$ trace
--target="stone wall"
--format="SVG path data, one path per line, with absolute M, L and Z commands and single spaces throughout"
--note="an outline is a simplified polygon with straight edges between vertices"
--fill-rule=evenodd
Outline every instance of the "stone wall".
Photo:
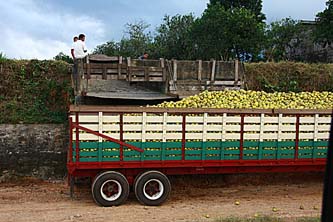
M 68 138 L 67 127 L 63 124 L 18 124 L 14 125 L 10 124 L 0 124 L 0 176 L 8 173 L 25 176 L 32 176 L 44 179 L 53 178 L 62 178 L 66 173 L 66 157 L 68 142 Z

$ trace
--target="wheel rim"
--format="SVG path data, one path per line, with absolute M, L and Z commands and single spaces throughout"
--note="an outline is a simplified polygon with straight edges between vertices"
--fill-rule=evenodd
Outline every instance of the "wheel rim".
M 118 181 L 114 180 L 108 180 L 104 182 L 101 187 L 100 190 L 101 195 L 103 198 L 104 199 L 108 201 L 114 201 L 118 199 L 121 195 L 122 193 L 122 189 L 121 185 Z
M 150 179 L 144 184 L 143 189 L 143 193 L 146 198 L 150 200 L 156 200 L 160 198 L 163 195 L 164 191 L 164 186 L 161 181 L 160 181 L 156 179 Z

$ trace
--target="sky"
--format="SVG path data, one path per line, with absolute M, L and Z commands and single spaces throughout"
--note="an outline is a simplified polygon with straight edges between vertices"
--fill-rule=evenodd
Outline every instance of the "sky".
M 73 36 L 83 33 L 86 34 L 86 44 L 90 52 L 97 46 L 111 40 L 118 41 L 124 36 L 125 24 L 134 22 L 143 21 L 150 25 L 150 30 L 153 32 L 162 22 L 163 16 L 168 15 L 173 16 L 177 14 L 183 15 L 192 13 L 197 17 L 201 16 L 206 7 L 209 0 L 141 0 L 139 1 L 129 0 L 18 0 L 0 0 L 0 52 L 4 54 L 9 58 L 24 59 L 51 59 L 61 51 L 69 55 Z M 263 0 L 263 12 L 266 16 L 268 23 L 288 17 L 298 20 L 314 20 L 317 13 L 324 10 L 326 0 Z

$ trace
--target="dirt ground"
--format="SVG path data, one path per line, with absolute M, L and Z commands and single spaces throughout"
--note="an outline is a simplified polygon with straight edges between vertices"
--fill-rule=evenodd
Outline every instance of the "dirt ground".
M 69 189 L 65 181 L 40 181 L 33 179 L 27 179 L 4 183 L 0 183 L 0 221 L 6 222 L 65 221 L 95 222 L 102 221 L 114 221 L 121 222 L 126 221 L 137 222 L 146 221 L 164 221 L 213 222 L 220 218 L 232 216 L 243 217 L 252 217 L 256 215 L 268 215 L 276 217 L 288 218 L 292 222 L 294 218 L 306 216 L 312 217 L 319 216 L 321 212 L 322 190 L 323 186 L 322 182 L 323 174 L 257 174 L 218 176 L 195 176 L 171 177 L 172 190 L 169 200 L 161 206 L 155 207 L 148 207 L 139 204 L 132 192 L 127 202 L 121 206 L 107 208 L 97 206 L 92 199 L 89 184 L 85 183 L 78 185 L 75 190 L 75 199 L 70 199 L 69 194 Z

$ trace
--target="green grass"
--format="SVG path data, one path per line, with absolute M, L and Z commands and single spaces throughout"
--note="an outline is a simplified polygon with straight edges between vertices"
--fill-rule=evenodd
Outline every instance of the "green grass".
M 214 222 L 320 222 L 320 217 L 304 217 L 296 219 L 292 219 L 288 218 L 288 219 L 279 218 L 268 216 L 258 216 L 260 217 L 250 218 L 241 218 L 237 217 L 219 218 L 214 220 Z

